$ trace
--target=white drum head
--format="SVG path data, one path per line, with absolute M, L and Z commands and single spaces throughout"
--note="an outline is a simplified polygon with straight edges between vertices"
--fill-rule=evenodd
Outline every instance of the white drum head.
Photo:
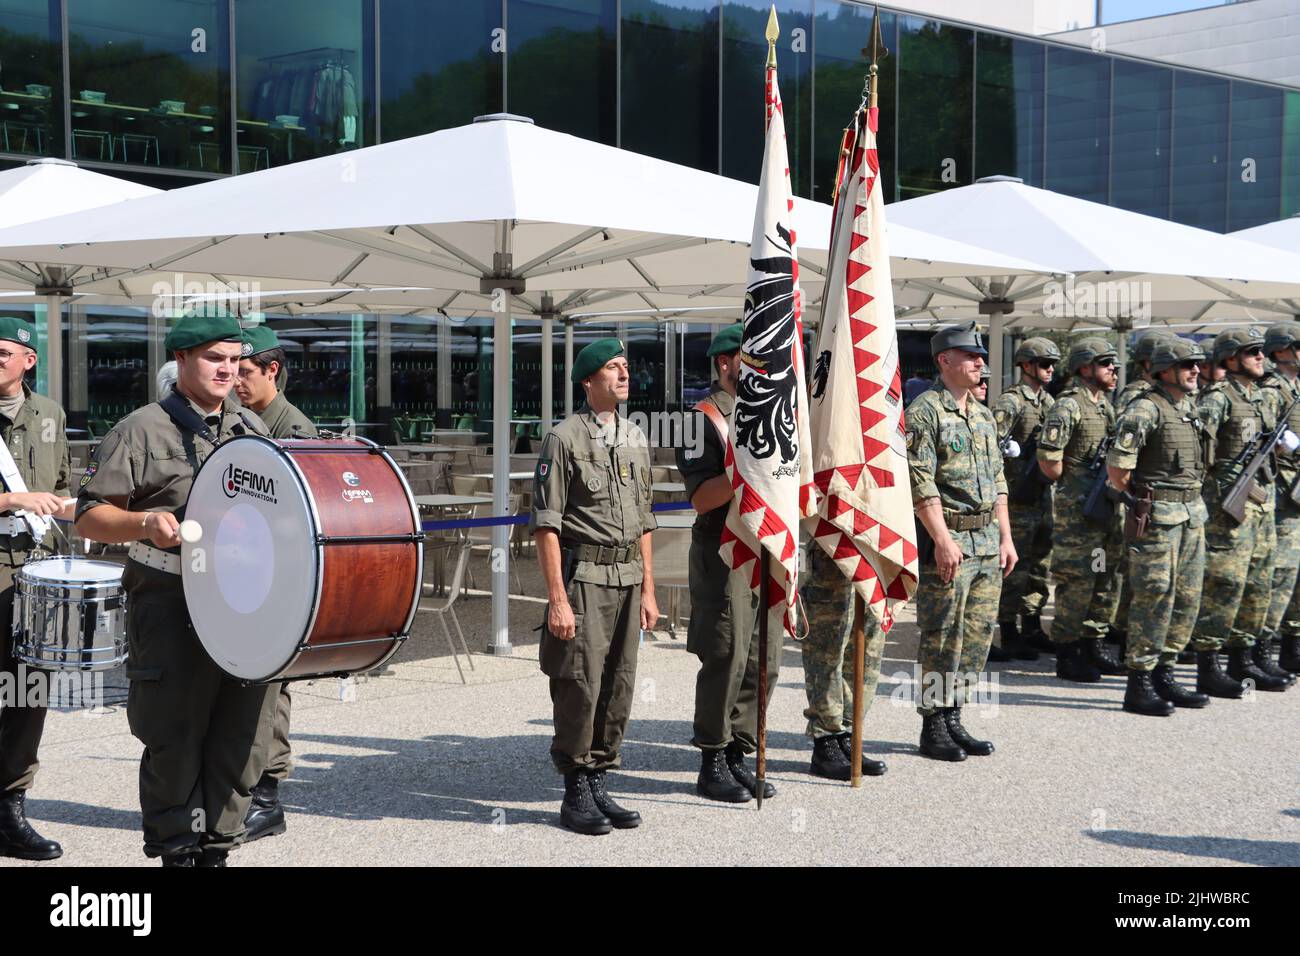
M 230 439 L 219 446 L 204 464 L 191 489 L 184 516 L 199 525 L 198 541 L 181 543 L 181 561 L 186 603 L 197 634 L 214 662 L 233 677 L 254 681 L 269 679 L 291 659 L 313 616 L 316 598 L 318 559 L 315 522 L 305 491 L 290 460 L 272 443 L 252 437 Z
M 21 572 L 27 579 L 55 582 L 74 582 L 78 584 L 93 584 L 120 583 L 124 570 L 122 566 L 107 562 L 70 557 L 52 557 L 29 562 L 23 565 Z

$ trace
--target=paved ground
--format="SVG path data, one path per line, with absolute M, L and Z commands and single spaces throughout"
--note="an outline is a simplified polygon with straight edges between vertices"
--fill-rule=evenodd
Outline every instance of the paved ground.
M 761 810 L 708 803 L 693 792 L 698 754 L 688 745 L 696 659 L 664 632 L 644 643 L 623 771 L 611 777 L 611 790 L 645 817 L 644 827 L 597 838 L 574 836 L 557 826 L 561 782 L 548 763 L 549 700 L 531 629 L 541 619 L 542 603 L 525 597 L 511 602 L 518 647 L 513 658 L 475 656 L 468 686 L 462 684 L 428 615 L 388 676 L 354 682 L 355 700 L 343 700 L 338 680 L 298 686 L 293 731 L 297 768 L 280 792 L 289 811 L 289 833 L 242 849 L 231 859 L 236 865 L 605 864 L 801 864 L 1120 865 L 1221 864 L 1300 865 L 1300 689 L 1154 720 L 1121 712 L 1122 677 L 1085 688 L 1056 681 L 1047 664 L 995 665 L 996 691 L 988 705 L 968 709 L 968 726 L 997 742 L 997 755 L 953 765 L 924 760 L 914 750 L 920 721 L 907 701 L 917 631 L 907 615 L 888 644 L 882 684 L 867 723 L 868 750 L 890 763 L 885 777 L 865 779 L 860 790 L 810 777 L 799 651 L 787 644 L 770 724 L 769 775 L 781 792 Z M 123 706 L 100 717 L 69 711 L 51 713 L 29 814 L 43 832 L 65 843 L 64 865 L 142 865 L 135 772 L 140 748 L 128 730 Z M 461 616 L 473 648 L 486 646 L 488 600 L 478 595 L 462 601 Z M 524 587 L 538 594 L 531 566 L 525 569 Z

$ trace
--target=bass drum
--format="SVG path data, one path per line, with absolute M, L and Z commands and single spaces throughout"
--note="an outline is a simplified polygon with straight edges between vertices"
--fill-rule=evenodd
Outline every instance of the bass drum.
M 229 675 L 250 683 L 361 673 L 383 664 L 407 637 L 419 599 L 424 566 L 419 512 L 402 473 L 382 448 L 364 439 L 272 439 L 246 434 L 224 441 L 204 462 L 194 480 L 184 515 L 199 525 L 197 540 L 181 543 L 182 573 L 186 601 L 195 630 L 211 659 Z

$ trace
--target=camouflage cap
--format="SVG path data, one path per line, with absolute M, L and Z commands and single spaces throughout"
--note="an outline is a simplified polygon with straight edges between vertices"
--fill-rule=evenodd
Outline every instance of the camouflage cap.
M 979 335 L 977 323 L 973 320 L 964 323 L 943 327 L 932 336 L 930 347 L 932 357 L 936 358 L 941 352 L 955 348 L 974 353 L 986 357 L 988 353 Z
M 1212 342 L 1211 348 L 1213 361 L 1217 363 L 1235 355 L 1243 349 L 1255 346 L 1264 347 L 1265 339 L 1262 333 L 1254 327 L 1248 328 L 1234 328 L 1225 330 L 1217 335 Z
M 1132 358 L 1137 361 L 1150 361 L 1152 353 L 1155 347 L 1161 340 L 1173 337 L 1171 333 L 1161 330 L 1152 329 L 1145 332 L 1138 336 L 1132 350 Z
M 1090 335 L 1073 343 L 1068 354 L 1067 369 L 1070 373 L 1074 373 L 1083 366 L 1105 357 L 1116 357 L 1117 351 L 1109 342 L 1102 338 Z
M 1204 362 L 1207 357 L 1198 344 L 1187 339 L 1171 335 L 1158 341 L 1152 352 L 1150 360 L 1152 370 L 1158 372 L 1184 361 L 1194 360 Z
M 1014 353 L 1013 362 L 1017 365 L 1022 363 L 1044 359 L 1048 359 L 1060 362 L 1061 354 L 1055 343 L 1044 337 L 1032 337 L 1023 341 Z
M 598 371 L 610 360 L 624 353 L 623 343 L 617 338 L 609 337 L 596 340 L 584 347 L 576 356 L 572 370 L 571 379 L 574 383 L 581 382 Z
M 1268 327 L 1264 333 L 1264 348 L 1266 353 L 1270 354 L 1287 349 L 1300 342 L 1300 322 L 1290 321 L 1283 321 Z
M 36 331 L 33 325 L 23 319 L 13 316 L 0 316 L 0 340 L 12 342 L 22 345 L 34 352 L 38 351 Z

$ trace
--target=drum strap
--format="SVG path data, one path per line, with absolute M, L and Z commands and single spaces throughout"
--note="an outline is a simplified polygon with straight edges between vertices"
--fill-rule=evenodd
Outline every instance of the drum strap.
M 213 434 L 206 422 L 197 414 L 181 394 L 174 389 L 158 403 L 177 426 L 201 437 L 211 445 L 216 446 L 220 440 L 219 436 Z M 236 425 L 232 430 L 236 434 L 251 433 L 255 434 L 259 433 L 252 420 L 246 412 L 241 410 L 240 415 L 243 425 Z
M 5 488 L 9 493 L 26 493 L 28 490 L 6 442 L 0 440 L 0 476 L 3 480 Z M 40 542 L 50 530 L 52 519 L 22 511 L 16 513 L 24 521 L 35 539 Z

